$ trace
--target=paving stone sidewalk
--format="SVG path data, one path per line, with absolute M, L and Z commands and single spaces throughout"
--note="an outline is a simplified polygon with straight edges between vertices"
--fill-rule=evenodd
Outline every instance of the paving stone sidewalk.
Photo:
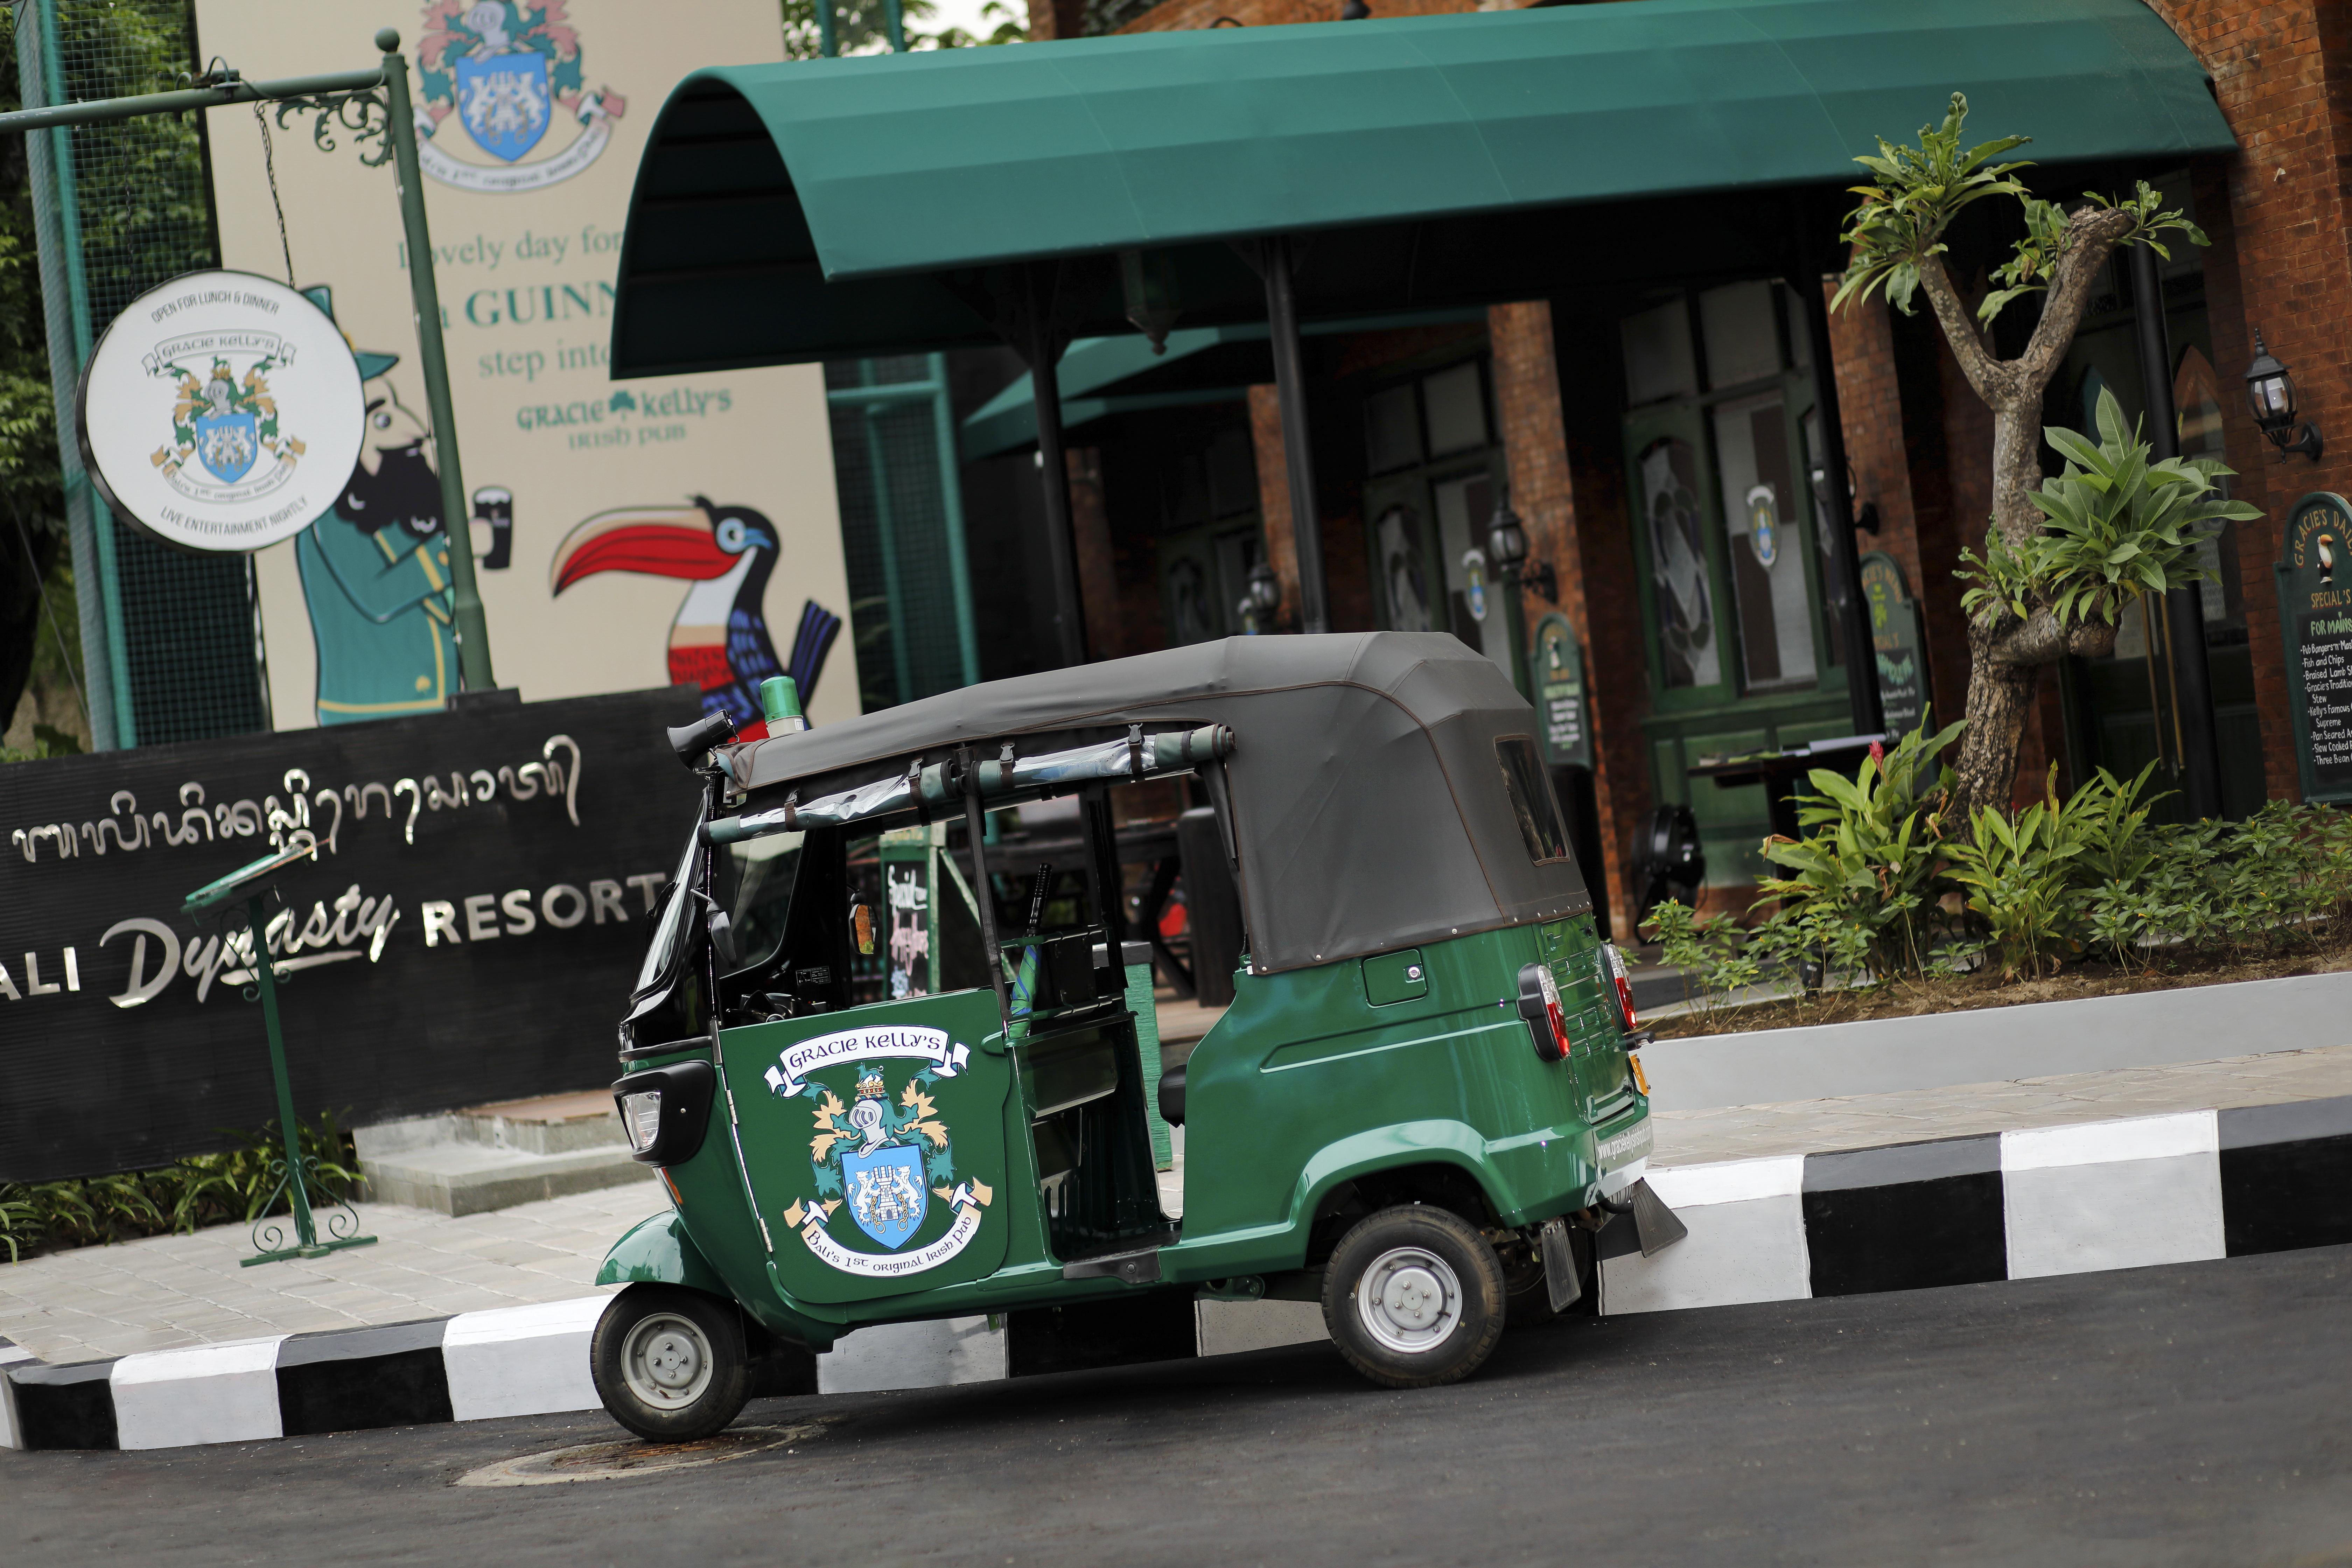
M 446 1316 L 465 1311 L 576 1298 L 594 1292 L 592 1279 L 608 1247 L 632 1224 L 667 1205 L 657 1182 L 648 1181 L 459 1218 L 390 1205 L 359 1205 L 363 1229 L 381 1237 L 377 1246 L 244 1269 L 237 1261 L 252 1250 L 244 1227 L 226 1226 L 0 1265 L 0 1335 L 56 1363 L 197 1344 Z M 1654 1165 L 1683 1165 L 1764 1155 L 1835 1150 L 2089 1121 L 2352 1095 L 2352 1045 L 2161 1067 L 1790 1103 L 1659 1113 Z M 1160 1176 L 1171 1210 L 1181 1207 L 1181 1173 Z
M 2352 1045 L 2168 1065 L 1811 1100 L 1656 1113 L 1653 1164 L 1677 1165 L 1780 1154 L 1822 1152 L 2206 1109 L 2222 1109 L 2352 1095 Z
M 227 1226 L 108 1247 L 85 1247 L 0 1267 L 0 1334 L 53 1363 L 281 1334 L 439 1318 L 467 1311 L 567 1300 L 595 1293 L 593 1279 L 610 1245 L 629 1226 L 668 1205 L 656 1179 L 460 1218 L 389 1204 L 358 1204 L 362 1233 L 378 1236 L 377 1245 L 246 1268 L 238 1261 L 254 1251 L 245 1226 Z

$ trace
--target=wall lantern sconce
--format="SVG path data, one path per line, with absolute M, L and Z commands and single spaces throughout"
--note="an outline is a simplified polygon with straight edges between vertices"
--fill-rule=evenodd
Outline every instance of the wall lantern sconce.
M 2298 451 L 2316 462 L 2325 447 L 2314 424 L 2296 421 L 2296 397 L 2292 379 L 2285 366 L 2267 353 L 2259 330 L 2254 333 L 2256 355 L 2245 375 L 2253 418 L 2267 439 L 2279 448 L 2283 462 L 2286 454 Z
M 1487 547 L 1488 559 L 1499 582 L 1517 582 L 1541 594 L 1548 602 L 1557 604 L 1557 576 L 1549 562 L 1528 563 L 1528 543 L 1524 525 L 1506 498 L 1500 501 L 1491 521 Z

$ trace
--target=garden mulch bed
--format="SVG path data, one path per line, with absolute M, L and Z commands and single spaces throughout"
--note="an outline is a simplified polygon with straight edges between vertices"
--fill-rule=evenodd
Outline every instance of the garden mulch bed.
M 2047 978 L 2004 980 L 1992 971 L 1946 980 L 1899 979 L 1873 988 L 1826 992 L 1810 999 L 1791 997 L 1686 1014 L 1658 1020 L 1652 1027 L 1661 1039 L 1921 1016 L 2352 970 L 2352 942 L 2294 954 L 2234 962 L 2157 959 L 2148 965 L 2127 970 L 2097 961 L 2068 964 Z

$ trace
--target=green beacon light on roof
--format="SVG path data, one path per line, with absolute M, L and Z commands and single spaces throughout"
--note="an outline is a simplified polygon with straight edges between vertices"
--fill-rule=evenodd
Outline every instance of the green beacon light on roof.
M 772 735 L 805 731 L 809 725 L 802 712 L 795 681 L 789 676 L 770 677 L 760 684 L 760 698 L 768 730 Z

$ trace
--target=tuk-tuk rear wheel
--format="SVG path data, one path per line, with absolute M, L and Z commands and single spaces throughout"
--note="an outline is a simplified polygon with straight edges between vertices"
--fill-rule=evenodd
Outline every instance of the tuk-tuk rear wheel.
M 1475 1228 L 1452 1212 L 1422 1204 L 1384 1208 L 1360 1222 L 1342 1237 L 1325 1271 L 1323 1307 L 1328 1331 L 1343 1355 L 1365 1378 L 1386 1387 L 1432 1387 L 1465 1377 L 1485 1362 L 1499 1341 L 1506 1317 L 1504 1272 L 1494 1248 Z
M 749 1364 L 741 1325 L 735 1307 L 698 1291 L 668 1285 L 637 1284 L 618 1295 L 599 1321 L 591 1343 L 592 1372 L 601 1401 L 618 1423 L 650 1442 L 687 1442 L 715 1435 L 736 1417 L 749 1394 Z

